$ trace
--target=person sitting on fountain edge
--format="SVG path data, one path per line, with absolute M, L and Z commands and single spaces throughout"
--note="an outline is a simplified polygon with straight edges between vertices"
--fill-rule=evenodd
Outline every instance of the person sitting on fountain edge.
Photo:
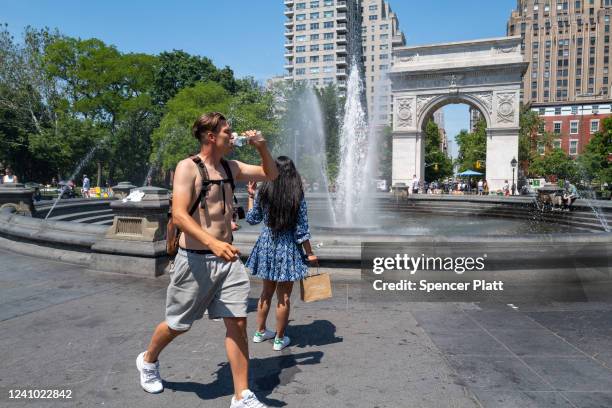
M 223 318 L 226 328 L 225 345 L 234 383 L 234 395 L 231 402 L 231 408 L 253 407 L 266 408 L 248 388 L 248 343 L 246 330 L 247 302 L 250 289 L 249 277 L 244 266 L 238 257 L 240 251 L 232 245 L 231 225 L 233 213 L 232 178 L 238 181 L 263 181 L 274 180 L 278 175 L 277 167 L 266 146 L 265 139 L 254 130 L 245 132 L 249 143 L 256 148 L 262 159 L 262 166 L 249 165 L 235 160 L 224 161 L 223 156 L 231 152 L 233 145 L 232 130 L 222 113 L 212 112 L 200 116 L 195 122 L 192 129 L 193 136 L 200 142 L 200 154 L 180 161 L 176 167 L 173 186 L 172 215 L 177 227 L 182 231 L 179 242 L 179 250 L 170 272 L 171 277 L 166 296 L 166 319 L 156 327 L 147 350 L 139 355 L 136 361 L 142 387 L 146 392 L 155 393 L 164 391 L 159 371 L 158 355 L 177 336 L 189 330 L 195 320 L 201 319 L 207 309 L 210 319 Z M 202 194 L 203 176 L 211 181 Z

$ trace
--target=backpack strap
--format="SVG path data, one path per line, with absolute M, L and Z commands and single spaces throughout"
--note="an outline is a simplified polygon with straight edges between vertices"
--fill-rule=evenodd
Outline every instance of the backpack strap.
M 208 172 L 204 163 L 199 156 L 195 155 L 190 157 L 192 161 L 196 164 L 201 176 L 202 181 L 200 194 L 193 205 L 190 214 L 191 216 L 197 207 L 198 200 L 201 208 L 206 208 L 206 197 L 210 188 L 210 184 L 211 184 Z
M 235 185 L 233 175 L 230 167 L 228 161 L 223 158 L 221 158 L 221 163 L 225 171 L 232 189 L 232 193 L 233 193 L 235 189 Z

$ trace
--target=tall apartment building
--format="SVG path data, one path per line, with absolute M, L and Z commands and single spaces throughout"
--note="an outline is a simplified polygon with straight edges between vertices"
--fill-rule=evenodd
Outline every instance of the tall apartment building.
M 303 81 L 315 86 L 325 86 L 329 84 L 337 84 L 340 89 L 345 89 L 351 55 L 355 55 L 360 58 L 361 47 L 359 43 L 360 39 L 355 34 L 360 25 L 360 15 L 359 0 L 307 0 L 300 1 L 284 0 L 285 8 L 285 57 L 286 80 Z
M 362 45 L 367 105 L 370 119 L 379 124 L 384 125 L 390 123 L 392 102 L 390 89 L 391 83 L 387 74 L 391 64 L 393 48 L 405 46 L 405 37 L 399 29 L 399 21 L 397 16 L 391 9 L 389 3 L 383 0 L 361 0 L 361 11 L 362 18 L 361 31 L 361 39 Z
M 523 102 L 546 103 L 610 98 L 610 16 L 612 12 L 612 0 L 517 0 L 517 7 L 512 13 L 507 25 L 507 35 L 521 35 L 523 39 L 522 48 L 526 61 L 530 62 L 530 66 L 524 77 L 523 92 Z
M 441 108 L 433 114 L 433 120 L 439 128 L 440 142 L 440 149 L 444 154 L 448 156 L 448 139 L 447 134 L 445 129 L 444 112 Z
M 376 109 L 378 120 L 390 121 L 391 104 L 390 85 L 384 74 L 390 67 L 393 47 L 406 45 L 403 34 L 399 31 L 397 18 L 384 0 L 284 0 L 286 21 L 285 22 L 285 80 L 303 81 L 315 86 L 323 87 L 329 84 L 336 84 L 340 90 L 344 90 L 352 57 L 361 65 L 370 116 L 374 113 L 375 92 L 379 104 Z

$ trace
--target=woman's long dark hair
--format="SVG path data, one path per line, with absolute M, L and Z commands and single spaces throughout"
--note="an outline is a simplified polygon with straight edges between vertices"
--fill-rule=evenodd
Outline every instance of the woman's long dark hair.
M 268 225 L 274 233 L 293 229 L 296 225 L 301 201 L 304 195 L 301 178 L 294 164 L 290 158 L 286 156 L 279 156 L 276 160 L 279 176 L 273 181 L 264 182 L 259 193 L 259 199 L 262 209 L 268 212 Z

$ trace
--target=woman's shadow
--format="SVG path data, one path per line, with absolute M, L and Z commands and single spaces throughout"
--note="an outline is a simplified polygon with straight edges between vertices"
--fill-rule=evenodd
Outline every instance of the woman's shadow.
M 256 392 L 260 400 L 269 406 L 278 407 L 286 406 L 285 402 L 267 397 L 280 385 L 287 385 L 292 382 L 296 374 L 302 371 L 299 367 L 309 365 L 319 364 L 324 354 L 322 351 L 310 351 L 291 355 L 291 347 L 302 348 L 312 346 L 322 346 L 344 341 L 343 339 L 335 336 L 336 327 L 330 322 L 326 320 L 318 320 L 305 325 L 288 326 L 287 333 L 292 339 L 292 345 L 283 351 L 283 354 L 267 358 L 251 358 L 249 365 L 249 382 L 252 391 Z M 194 382 L 180 382 L 164 381 L 165 388 L 175 391 L 184 392 L 194 392 L 200 398 L 204 400 L 210 400 L 231 395 L 233 394 L 233 384 L 229 362 L 219 363 L 217 371 L 212 375 L 216 377 L 213 382 L 206 384 Z

